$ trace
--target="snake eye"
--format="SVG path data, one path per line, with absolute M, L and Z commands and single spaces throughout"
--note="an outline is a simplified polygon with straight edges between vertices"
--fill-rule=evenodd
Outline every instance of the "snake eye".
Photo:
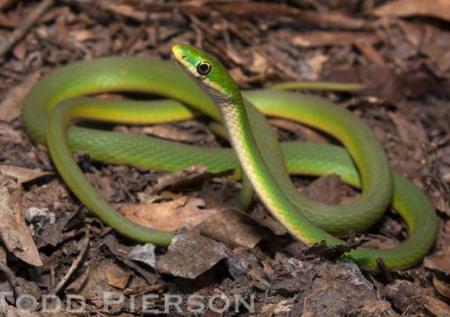
M 197 70 L 198 74 L 205 76 L 209 74 L 211 72 L 212 66 L 209 62 L 203 61 L 205 62 L 200 62 L 197 66 Z

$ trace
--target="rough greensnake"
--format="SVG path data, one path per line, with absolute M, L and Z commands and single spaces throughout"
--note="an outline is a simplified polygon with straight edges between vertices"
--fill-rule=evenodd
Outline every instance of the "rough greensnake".
M 412 266 L 423 258 L 433 243 L 436 235 L 437 219 L 434 209 L 424 194 L 407 180 L 390 169 L 384 150 L 368 127 L 349 112 L 340 108 L 324 99 L 287 91 L 268 89 L 241 91 L 219 61 L 212 56 L 193 46 L 178 44 L 171 49 L 178 65 L 168 62 L 139 58 L 111 57 L 73 63 L 57 70 L 42 78 L 27 95 L 22 112 L 23 127 L 36 143 L 47 144 L 53 163 L 64 181 L 81 202 L 104 222 L 121 234 L 134 240 L 162 246 L 169 245 L 175 233 L 150 229 L 127 219 L 103 199 L 86 179 L 73 158 L 73 154 L 79 152 L 87 153 L 93 159 L 118 164 L 128 164 L 142 168 L 170 171 L 178 171 L 193 165 L 204 165 L 212 174 L 241 169 L 259 198 L 275 218 L 296 238 L 308 244 L 324 242 L 331 247 L 345 242 L 335 237 L 353 231 L 363 231 L 375 223 L 391 204 L 408 226 L 408 239 L 391 249 L 379 250 L 359 247 L 342 255 L 357 263 L 363 270 L 378 271 L 380 258 L 388 269 L 402 269 Z M 72 125 L 73 120 L 90 120 L 129 124 L 147 124 L 185 120 L 204 115 L 223 124 L 233 149 L 199 147 L 141 135 L 124 134 Z M 317 176 L 332 173 L 340 175 L 343 181 L 361 189 L 361 195 L 348 204 L 333 206 L 313 201 L 297 190 L 290 180 L 289 173 Z M 279 143 L 266 119 L 262 114 L 294 120 L 326 132 L 341 142 L 346 149 L 338 146 L 297 142 Z M 93 98 L 89 95 L 111 92 L 126 92 L 157 95 L 168 99 L 146 100 L 113 100 Z

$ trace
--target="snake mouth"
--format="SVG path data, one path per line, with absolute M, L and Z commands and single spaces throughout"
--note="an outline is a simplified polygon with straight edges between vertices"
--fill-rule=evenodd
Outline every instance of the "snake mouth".
M 171 51 L 173 57 L 175 61 L 185 67 L 187 67 L 190 65 L 189 64 L 186 59 L 187 57 L 185 53 L 186 49 L 188 49 L 189 45 L 185 44 L 176 44 L 172 46 Z

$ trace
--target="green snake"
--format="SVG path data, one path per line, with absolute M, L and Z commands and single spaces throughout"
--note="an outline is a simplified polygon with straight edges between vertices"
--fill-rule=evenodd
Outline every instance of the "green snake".
M 281 90 L 269 89 L 241 91 L 219 61 L 196 47 L 179 44 L 171 48 L 178 65 L 168 62 L 137 58 L 111 57 L 74 63 L 61 68 L 46 76 L 35 85 L 25 99 L 22 115 L 23 127 L 36 143 L 47 144 L 53 162 L 63 180 L 82 203 L 105 223 L 124 236 L 140 242 L 148 242 L 161 246 L 169 245 L 175 233 L 151 229 L 129 220 L 104 200 L 87 180 L 73 158 L 73 154 L 79 152 L 87 153 L 91 158 L 116 164 L 129 164 L 140 168 L 174 171 L 182 170 L 193 165 L 203 165 L 212 173 L 243 170 L 243 188 L 252 187 L 259 198 L 275 218 L 296 238 L 308 244 L 324 242 L 329 246 L 343 245 L 344 240 L 334 237 L 353 231 L 362 231 L 374 224 L 391 204 L 408 225 L 408 238 L 393 248 L 380 250 L 359 247 L 346 253 L 341 257 L 353 260 L 364 270 L 377 271 L 381 259 L 387 269 L 402 269 L 412 266 L 423 258 L 434 242 L 438 218 L 426 196 L 406 179 L 391 170 L 383 149 L 369 128 L 350 113 L 321 98 Z M 73 120 L 90 120 L 130 124 L 146 124 L 186 120 L 205 114 L 215 122 L 223 124 L 233 149 L 199 147 L 141 135 L 126 134 L 72 125 Z M 349 204 L 333 206 L 313 201 L 297 190 L 291 181 L 289 174 L 323 175 L 330 173 L 339 174 L 344 182 L 361 189 L 361 195 Z M 279 143 L 263 114 L 298 121 L 332 135 L 346 147 L 298 142 Z M 89 95 L 122 92 L 157 95 L 168 99 L 134 100 L 94 98 Z

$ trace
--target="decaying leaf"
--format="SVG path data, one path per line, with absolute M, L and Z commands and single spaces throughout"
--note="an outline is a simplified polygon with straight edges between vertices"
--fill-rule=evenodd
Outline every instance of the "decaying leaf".
M 174 231 L 184 227 L 187 228 L 192 228 L 199 224 L 209 217 L 217 212 L 217 210 L 211 209 L 200 209 L 204 204 L 203 200 L 195 198 L 191 198 L 184 196 L 174 200 L 160 203 L 142 204 L 129 204 L 123 205 L 121 209 L 123 213 L 127 218 L 150 228 L 166 231 Z
M 450 277 L 450 248 L 448 248 L 444 250 L 434 254 L 424 259 L 424 267 L 428 268 L 429 269 L 441 272 L 446 274 Z
M 93 263 L 90 267 L 90 271 L 87 279 L 84 284 L 80 293 L 78 294 L 85 298 L 94 302 L 94 304 L 101 306 L 103 303 L 103 294 L 106 292 L 114 292 L 118 283 L 116 279 L 120 276 L 124 277 L 129 276 L 129 272 L 122 268 L 111 259 L 106 259 L 99 262 Z M 121 280 L 123 279 L 119 278 Z
M 214 239 L 220 241 L 249 248 L 253 248 L 261 240 L 262 236 L 261 232 L 258 228 L 257 224 L 247 215 L 235 209 L 225 209 L 210 217 L 199 226 L 201 233 Z
M 27 263 L 34 266 L 40 266 L 43 264 L 38 252 L 37 248 L 27 227 L 22 217 L 21 202 L 21 193 L 20 186 L 11 178 L 0 173 L 0 236 L 4 244 L 8 250 Z
M 157 267 L 156 266 L 156 262 L 155 247 L 152 243 L 148 243 L 144 245 L 138 245 L 134 247 L 129 251 L 128 256 L 131 260 L 142 262 L 148 265 L 153 268 Z
M 435 276 L 433 276 L 432 283 L 435 288 L 440 294 L 448 299 L 450 299 L 450 286 L 445 282 Z
M 448 305 L 443 301 L 431 296 L 426 296 L 426 300 L 424 304 L 425 307 L 435 316 L 450 316 L 450 306 Z
M 8 165 L 0 165 L 0 173 L 1 173 L 8 176 L 16 178 L 19 184 L 22 184 L 33 180 L 44 176 L 50 175 L 52 173 L 41 171 L 43 170 L 35 169 L 29 169 L 16 166 Z
M 206 179 L 210 175 L 208 172 L 206 167 L 202 166 L 196 166 L 194 165 L 182 171 L 171 173 L 163 176 L 157 179 L 157 182 L 151 189 L 152 192 L 159 192 L 163 190 L 170 189 L 174 189 L 187 186 L 194 183 L 197 183 Z
M 124 270 L 118 266 L 112 266 L 106 273 L 106 277 L 109 285 L 115 288 L 120 289 L 124 289 L 127 285 L 129 281 L 131 276 L 130 272 Z
M 157 268 L 162 273 L 167 273 L 176 276 L 185 278 L 194 279 L 218 263 L 218 262 L 226 257 L 226 250 L 224 245 L 211 239 L 192 233 L 178 233 L 173 239 L 167 253 L 157 259 Z
M 40 77 L 40 73 L 36 72 L 29 75 L 24 79 L 22 83 L 11 89 L 4 100 L 0 104 L 0 120 L 6 121 L 10 121 L 16 118 L 20 115 L 21 106 L 28 92 L 31 88 L 37 81 Z
M 339 175 L 326 175 L 328 176 L 323 176 L 314 181 L 302 191 L 310 198 L 325 204 L 335 204 L 339 202 L 340 194 L 343 188 L 343 184 L 340 179 Z

